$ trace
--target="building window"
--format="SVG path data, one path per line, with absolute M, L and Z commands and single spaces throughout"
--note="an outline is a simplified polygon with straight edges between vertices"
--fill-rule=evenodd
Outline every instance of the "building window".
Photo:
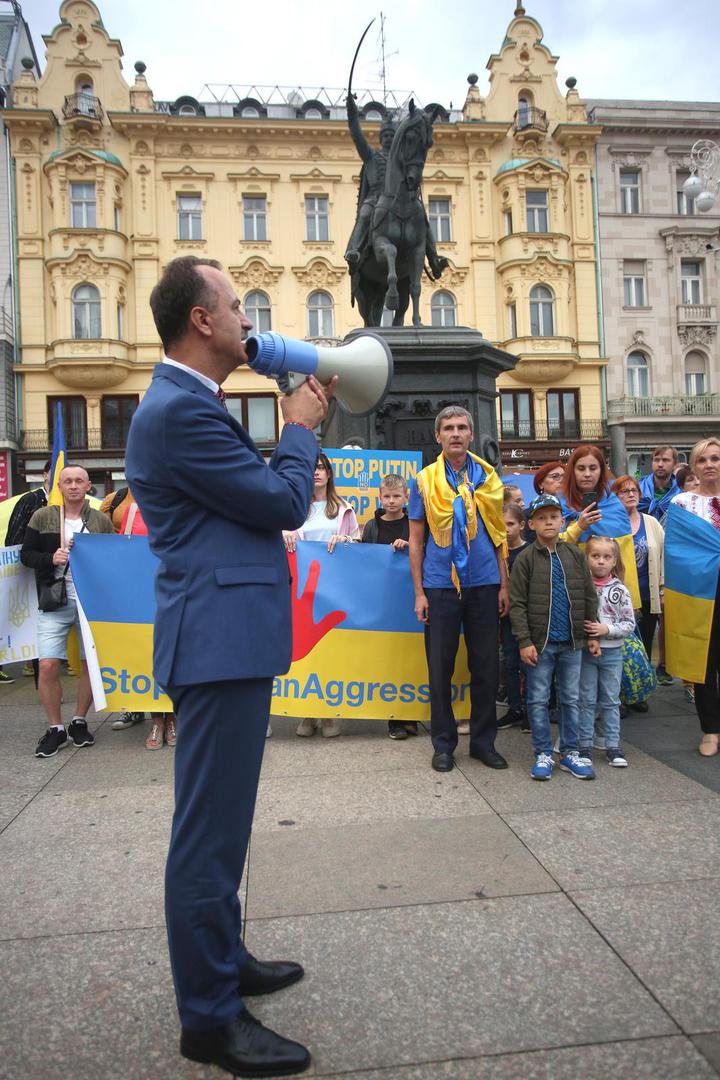
M 329 338 L 334 336 L 334 318 L 332 297 L 328 293 L 321 291 L 316 291 L 309 295 L 307 304 L 308 314 L 308 338 Z
M 450 199 L 430 198 L 428 206 L 428 214 L 431 231 L 436 242 L 452 242 L 451 214 Z
M 97 339 L 101 337 L 101 307 L 99 290 L 93 284 L 81 284 L 74 289 L 72 295 L 73 339 Z
M 629 396 L 638 398 L 649 397 L 649 373 L 648 360 L 645 354 L 638 352 L 633 352 L 627 358 L 627 383 Z
M 620 182 L 621 212 L 625 214 L 638 214 L 640 211 L 640 170 L 636 169 L 621 169 L 620 174 Z
M 267 241 L 267 211 L 266 196 L 243 196 L 244 241 Z
M 552 291 L 548 286 L 538 285 L 532 288 L 530 292 L 530 313 L 531 335 L 542 337 L 553 336 L 555 332 L 554 327 L 554 296 Z
M 267 395 L 259 394 L 228 394 L 226 400 L 228 410 L 238 422 L 242 424 L 256 443 L 261 444 L 272 444 L 277 442 L 278 432 L 276 398 L 274 394 Z
M 698 305 L 702 303 L 702 277 L 701 262 L 694 260 L 683 260 L 681 264 L 682 303 L 688 305 Z
M 646 283 L 645 279 L 646 271 L 645 262 L 625 260 L 623 266 L 624 307 L 646 307 Z
M 71 182 L 70 187 L 71 228 L 96 228 L 96 192 L 95 183 L 81 183 Z
M 124 340 L 124 304 L 118 302 L 117 307 L 117 337 L 120 341 Z
M 517 120 L 517 129 L 521 130 L 530 126 L 532 117 L 533 101 L 528 92 L 524 92 L 518 97 Z
M 548 194 L 547 190 L 528 190 L 526 194 L 527 226 L 527 231 L 531 233 L 544 233 L 548 232 Z
M 518 334 L 517 321 L 517 310 L 516 303 L 514 302 L 508 305 L 509 329 L 509 334 L 510 338 L 517 338 Z
M 533 405 L 531 391 L 500 391 L 501 422 L 501 438 L 524 439 L 534 438 Z
M 305 203 L 306 241 L 329 241 L 329 221 L 328 200 L 327 196 L 305 196 Z
M 685 357 L 685 391 L 688 396 L 695 396 L 707 393 L 706 376 L 706 359 L 704 355 L 698 351 L 692 351 Z
M 503 218 L 504 236 L 512 235 L 513 231 L 513 222 L 512 211 L 503 211 Z
M 49 444 L 53 442 L 58 402 L 61 406 L 61 412 L 67 450 L 87 449 L 87 434 L 86 401 L 84 397 L 60 396 L 58 397 L 47 397 Z
M 548 438 L 559 438 L 576 439 L 580 438 L 579 421 L 578 391 L 574 390 L 547 391 L 547 410 Z
M 183 195 L 177 197 L 177 239 L 186 241 L 202 239 L 202 201 L 200 195 Z
M 245 299 L 244 306 L 245 313 L 248 319 L 253 323 L 254 331 L 260 333 L 271 330 L 271 303 L 269 297 L 263 291 L 253 291 L 248 293 Z
M 119 395 L 117 396 L 103 396 L 101 404 L 101 440 L 103 449 L 118 449 L 126 446 L 130 423 L 139 403 L 138 395 Z
M 115 231 L 121 231 L 121 208 L 118 204 L 114 208 L 114 225 Z
M 431 325 L 439 327 L 453 327 L 457 325 L 456 314 L 456 301 L 454 295 L 447 291 L 441 290 L 434 293 L 431 299 Z
M 676 185 L 677 213 L 681 215 L 695 215 L 695 199 L 687 196 L 683 189 L 683 185 L 690 175 L 689 171 L 678 171 L 676 174 Z

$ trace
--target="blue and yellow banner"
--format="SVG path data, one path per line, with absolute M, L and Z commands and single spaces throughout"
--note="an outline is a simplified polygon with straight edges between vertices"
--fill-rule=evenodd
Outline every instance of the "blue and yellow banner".
M 720 533 L 708 522 L 673 502 L 668 510 L 664 545 L 665 575 L 664 603 L 666 668 L 673 675 L 695 683 L 705 683 L 709 645 L 720 565 Z
M 597 508 L 602 514 L 601 520 L 592 525 L 581 534 L 577 542 L 583 547 L 591 536 L 615 538 L 619 546 L 625 570 L 625 584 L 631 595 L 633 606 L 636 610 L 641 609 L 641 601 L 632 529 L 627 511 L 617 496 L 611 492 L 598 501 Z M 579 512 L 571 509 L 562 498 L 561 503 L 567 524 L 579 518 Z
M 361 527 L 373 517 L 376 509 L 380 506 L 379 491 L 381 478 L 390 473 L 400 474 L 408 484 L 422 470 L 422 456 L 421 452 L 348 449 L 322 449 L 333 465 L 335 487 L 340 495 L 352 506 Z
M 294 717 L 429 720 L 429 694 L 423 628 L 414 615 L 414 596 L 407 555 L 384 545 L 339 545 L 331 555 L 321 543 L 298 542 L 296 555 L 289 558 L 293 579 L 293 662 L 288 673 L 273 679 L 272 713 Z M 103 693 L 95 693 L 96 707 L 116 711 L 170 711 L 171 704 L 152 676 L 152 638 L 155 609 L 154 580 L 157 562 L 150 552 L 146 538 L 80 534 L 76 539 L 71 556 L 73 579 L 94 640 Z M 469 718 L 469 678 L 465 648 L 460 646 L 452 689 L 456 720 Z M 202 649 L 202 628 L 198 627 L 198 649 Z
M 48 505 L 62 505 L 63 499 L 59 487 L 59 480 L 60 474 L 66 463 L 67 453 L 62 410 L 62 404 L 58 401 L 56 405 L 56 414 L 55 418 L 48 497 Z

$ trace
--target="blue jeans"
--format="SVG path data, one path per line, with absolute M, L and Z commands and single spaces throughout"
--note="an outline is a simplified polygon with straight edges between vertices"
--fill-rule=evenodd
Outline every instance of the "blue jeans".
M 592 749 L 595 719 L 599 706 L 607 748 L 616 748 L 620 746 L 620 694 L 622 671 L 622 647 L 603 648 L 599 657 L 591 656 L 586 650 L 582 654 L 582 664 L 580 680 L 580 716 L 578 734 L 578 742 L 581 749 Z
M 505 616 L 500 619 L 501 640 L 505 667 L 507 699 L 509 709 L 519 713 L 524 707 L 521 685 L 521 672 L 522 668 L 518 644 L 512 633 L 510 620 L 509 616 Z
M 571 642 L 548 642 L 539 656 L 536 666 L 527 665 L 526 682 L 527 710 L 530 723 L 535 754 L 543 753 L 550 755 L 552 751 L 552 739 L 548 706 L 553 678 L 555 675 L 559 707 L 561 711 L 562 723 L 558 725 L 561 740 L 560 750 L 562 754 L 578 749 L 579 689 L 583 650 L 574 650 Z

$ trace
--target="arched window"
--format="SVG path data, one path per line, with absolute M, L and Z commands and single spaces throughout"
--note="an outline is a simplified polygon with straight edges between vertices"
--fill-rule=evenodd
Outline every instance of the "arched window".
M 522 129 L 530 126 L 532 118 L 534 101 L 532 94 L 528 91 L 522 91 L 518 97 L 517 120 L 517 128 Z
M 92 81 L 88 76 L 82 75 L 76 80 L 76 98 L 77 110 L 84 115 L 96 115 L 96 100 L 94 94 L 94 85 Z
M 634 352 L 628 355 L 626 362 L 627 368 L 627 384 L 629 397 L 648 397 L 650 388 L 648 358 L 644 353 Z
M 704 354 L 695 350 L 688 353 L 685 359 L 685 388 L 687 396 L 693 396 L 703 394 L 707 392 L 706 372 L 706 358 Z
M 74 339 L 97 339 L 101 337 L 101 314 L 100 293 L 96 286 L 86 283 L 76 287 L 72 292 L 73 335 Z
M 321 291 L 314 291 L 308 298 L 307 304 L 308 312 L 308 334 L 309 338 L 324 337 L 334 337 L 333 299 L 328 293 Z
M 179 106 L 178 114 L 182 116 L 193 116 L 197 115 L 197 110 L 195 106 L 191 104 L 187 103 Z
M 453 327 L 457 325 L 456 313 L 456 301 L 454 295 L 447 291 L 441 290 L 434 293 L 431 299 L 431 325 L 442 327 Z
M 252 321 L 255 333 L 259 333 L 271 330 L 271 303 L 269 297 L 263 291 L 252 291 L 245 297 L 244 307 L 247 317 Z
M 554 294 L 549 287 L 542 285 L 535 285 L 530 292 L 530 313 L 531 335 L 543 337 L 553 336 L 555 332 L 554 325 Z

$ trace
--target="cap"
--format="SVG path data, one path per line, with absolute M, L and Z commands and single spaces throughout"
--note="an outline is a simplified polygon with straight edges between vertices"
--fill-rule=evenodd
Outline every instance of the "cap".
M 556 509 L 562 512 L 562 508 L 560 502 L 555 496 L 548 494 L 541 494 L 533 500 L 530 504 L 528 512 L 528 518 L 530 518 L 538 511 L 542 509 L 549 508 Z
M 545 464 L 538 469 L 533 478 L 533 485 L 538 495 L 541 491 L 541 483 L 548 474 L 558 469 L 565 470 L 565 464 L 560 461 L 554 461 Z

